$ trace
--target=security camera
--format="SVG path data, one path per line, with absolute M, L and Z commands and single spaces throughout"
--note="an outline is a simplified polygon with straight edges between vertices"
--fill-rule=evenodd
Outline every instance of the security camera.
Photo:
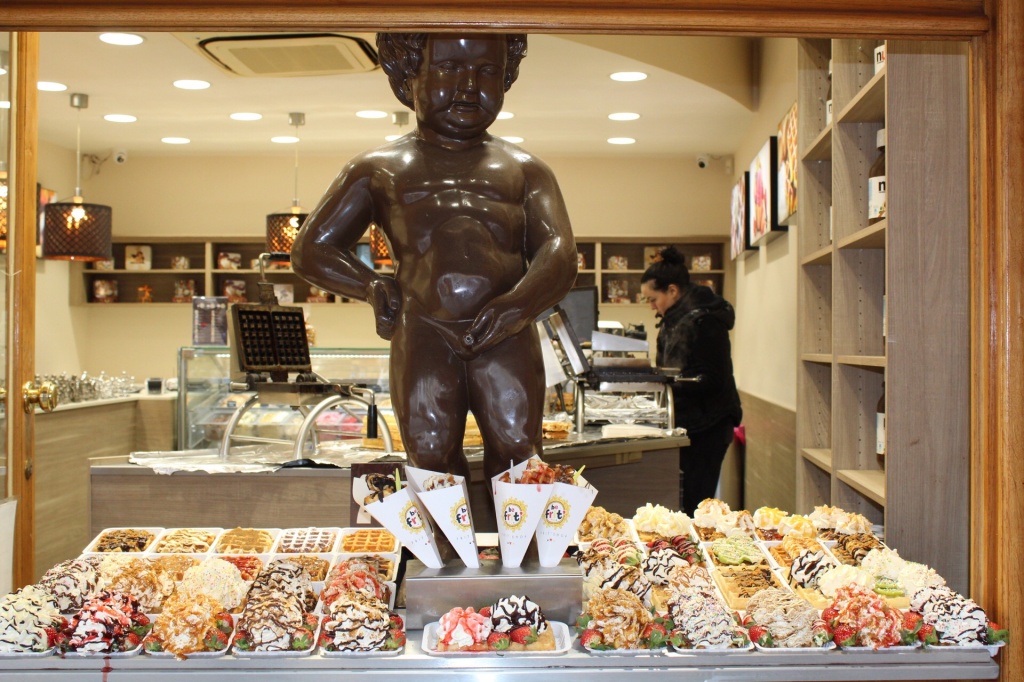
M 128 154 L 126 150 L 115 150 L 113 154 L 113 159 L 115 164 L 119 165 L 123 165 L 127 162 Z
M 696 158 L 697 166 L 699 169 L 703 169 L 707 168 L 710 163 L 710 155 L 706 154 L 699 154 Z

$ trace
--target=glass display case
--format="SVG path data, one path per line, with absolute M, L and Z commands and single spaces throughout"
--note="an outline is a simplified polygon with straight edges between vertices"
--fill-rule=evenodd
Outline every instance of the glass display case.
M 253 394 L 230 391 L 230 355 L 228 346 L 194 346 L 180 348 L 178 356 L 178 450 L 192 450 L 218 447 L 231 416 Z M 389 349 L 310 348 L 311 365 L 314 372 L 331 382 L 356 384 L 368 387 L 380 395 L 389 393 Z M 260 405 L 248 411 L 236 429 L 236 434 L 289 439 L 296 436 L 303 419 L 302 413 L 283 405 Z M 360 422 L 347 423 L 348 417 L 340 413 L 324 413 L 317 422 L 336 434 L 343 434 L 349 429 L 357 436 L 361 428 Z

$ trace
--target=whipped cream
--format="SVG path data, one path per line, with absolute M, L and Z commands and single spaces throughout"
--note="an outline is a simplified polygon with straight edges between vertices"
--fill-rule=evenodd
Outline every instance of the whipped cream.
M 329 615 L 324 619 L 323 630 L 338 651 L 376 651 L 383 647 L 388 638 L 389 616 L 386 604 L 374 598 L 354 593 L 341 596 L 330 605 Z
M 757 528 L 770 529 L 774 530 L 779 528 L 779 523 L 784 517 L 788 516 L 788 513 L 778 508 L 770 507 L 761 507 L 754 511 L 753 518 L 754 522 Z
M 659 504 L 648 503 L 644 506 L 637 509 L 633 518 L 634 524 L 638 532 L 649 533 L 669 538 L 688 533 L 691 526 L 691 520 L 684 512 L 674 511 Z
M 491 624 L 494 631 L 507 633 L 521 626 L 535 627 L 538 634 L 547 630 L 548 624 L 540 607 L 526 596 L 517 596 L 513 595 L 499 600 L 491 606 Z
M 76 611 L 82 607 L 84 603 L 96 593 L 99 580 L 99 573 L 95 565 L 87 560 L 75 559 L 62 562 L 47 570 L 40 580 L 40 586 L 55 597 L 60 612 L 69 612 Z
M 988 619 L 986 613 L 974 601 L 959 594 L 944 585 L 937 587 L 927 587 L 917 591 L 912 598 L 910 608 L 921 614 L 924 621 L 934 626 L 940 644 L 957 645 L 975 645 L 987 642 Z
M 222 604 L 224 608 L 229 610 L 237 608 L 242 602 L 251 584 L 243 579 L 240 571 L 236 566 L 220 558 L 210 558 L 202 563 L 187 570 L 177 588 L 178 594 L 190 595 L 205 594 Z
M 872 574 L 858 567 L 843 564 L 836 566 L 823 573 L 818 579 L 818 589 L 825 595 L 829 597 L 835 597 L 838 591 L 845 586 L 856 585 L 872 591 L 876 580 Z

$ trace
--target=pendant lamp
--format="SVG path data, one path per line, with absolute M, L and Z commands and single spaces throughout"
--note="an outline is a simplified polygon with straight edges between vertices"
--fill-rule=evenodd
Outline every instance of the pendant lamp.
M 387 266 L 391 266 L 393 263 L 383 231 L 374 223 L 370 225 L 369 236 L 369 242 L 372 261 L 377 265 Z
M 292 205 L 290 211 L 270 214 L 266 218 L 266 246 L 268 251 L 272 253 L 290 253 L 299 230 L 308 215 L 300 206 L 298 196 L 298 178 L 299 164 L 298 143 L 297 139 L 295 151 L 294 176 L 294 189 Z M 289 124 L 296 128 L 296 140 L 298 137 L 298 128 L 305 124 L 305 114 L 298 112 L 291 112 L 289 116 Z
M 112 258 L 112 209 L 108 206 L 83 202 L 81 187 L 81 110 L 88 107 L 88 95 L 73 92 L 70 97 L 70 105 L 78 111 L 76 142 L 76 182 L 75 195 L 70 202 L 56 202 L 48 204 L 45 209 L 42 239 L 42 257 L 48 259 L 88 261 L 108 260 Z

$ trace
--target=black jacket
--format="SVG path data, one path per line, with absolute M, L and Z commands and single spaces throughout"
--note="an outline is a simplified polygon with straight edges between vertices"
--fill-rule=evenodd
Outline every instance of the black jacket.
M 667 311 L 658 326 L 656 363 L 659 367 L 680 368 L 682 377 L 701 377 L 700 383 L 683 382 L 674 384 L 676 426 L 685 427 L 690 433 L 699 433 L 728 417 L 735 426 L 742 421 L 742 409 L 733 374 L 729 333 L 735 322 L 735 311 L 729 303 L 706 286 L 690 284 L 684 290 L 681 299 Z

